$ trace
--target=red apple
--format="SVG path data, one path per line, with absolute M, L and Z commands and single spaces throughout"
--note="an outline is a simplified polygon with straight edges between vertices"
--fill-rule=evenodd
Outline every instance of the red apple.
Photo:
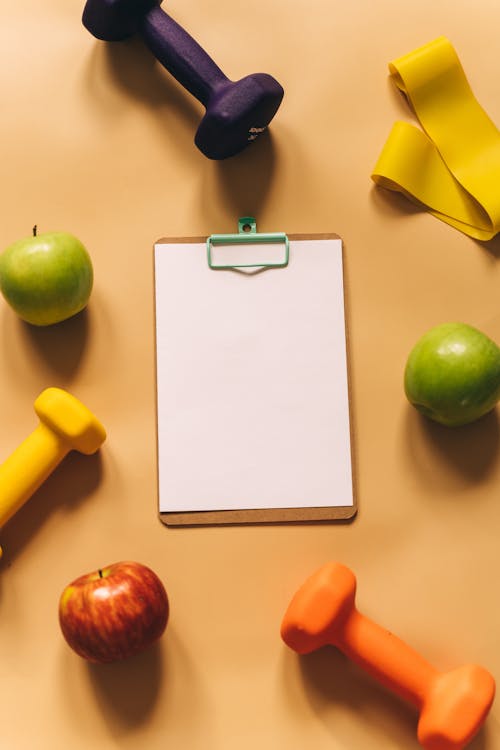
M 82 657 L 92 662 L 105 663 L 117 661 L 136 654 L 160 638 L 166 627 L 169 614 L 169 602 L 164 586 L 156 574 L 146 566 L 136 562 L 122 561 L 77 578 L 63 590 L 59 603 L 59 620 L 62 632 L 70 647 Z

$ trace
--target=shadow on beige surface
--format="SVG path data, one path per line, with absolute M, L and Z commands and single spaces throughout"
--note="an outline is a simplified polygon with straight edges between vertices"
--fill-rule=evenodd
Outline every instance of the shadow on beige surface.
M 211 746 L 209 740 L 213 730 L 213 708 L 207 700 L 207 695 L 189 651 L 170 622 L 165 633 L 157 643 L 136 656 L 113 664 L 102 665 L 86 662 L 71 651 L 65 642 L 61 642 L 60 679 L 58 686 L 65 705 L 65 713 L 71 720 L 72 725 L 77 719 L 79 731 L 84 733 L 101 724 L 105 727 L 104 736 L 122 739 L 127 748 L 126 739 L 149 727 L 154 727 L 155 747 L 159 747 L 158 740 L 164 734 L 166 744 L 172 747 L 198 747 Z M 79 722 L 83 712 L 86 718 L 84 723 Z M 137 739 L 137 748 L 142 743 Z
M 416 214 L 421 214 L 426 212 L 426 207 L 413 202 L 402 193 L 377 186 L 372 183 L 369 194 L 372 202 L 380 215 L 392 218 L 397 217 L 404 218 Z
M 354 738 L 356 735 L 358 747 L 365 743 L 372 730 L 376 731 L 377 737 L 386 736 L 395 743 L 395 747 L 412 747 L 416 733 L 417 716 L 415 711 L 380 686 L 336 649 L 332 647 L 326 647 L 311 654 L 297 658 L 299 663 L 298 677 L 307 700 L 314 713 L 328 729 L 332 736 L 340 739 L 345 738 L 346 748 L 355 746 Z
M 88 92 L 97 105 L 101 117 L 106 114 L 121 117 L 128 116 L 123 104 L 115 105 L 116 93 L 120 91 L 145 106 L 148 110 L 155 111 L 161 115 L 167 139 L 172 141 L 172 131 L 168 128 L 180 117 L 183 121 L 183 126 L 186 137 L 191 132 L 193 138 L 202 116 L 201 106 L 191 94 L 183 89 L 168 72 L 163 69 L 138 36 L 121 42 L 107 43 L 95 40 L 88 61 L 85 81 Z
M 90 327 L 88 310 L 84 308 L 82 312 L 66 320 L 51 326 L 39 327 L 28 324 L 18 319 L 18 335 L 27 342 L 30 347 L 51 371 L 58 374 L 62 379 L 67 380 L 76 372 L 83 357 L 88 340 Z
M 39 383 L 39 393 L 47 386 L 68 384 L 68 390 L 72 391 L 70 383 L 77 374 L 85 354 L 91 333 L 92 318 L 87 309 L 67 320 L 50 326 L 40 327 L 29 324 L 20 319 L 12 310 L 4 308 L 0 310 L 4 364 L 14 371 L 15 379 L 26 386 L 31 382 Z M 55 382 L 46 382 L 49 375 Z
M 447 490 L 466 485 L 474 485 L 486 481 L 496 467 L 500 436 L 498 412 L 494 410 L 475 422 L 456 428 L 448 428 L 425 418 L 408 405 L 404 421 L 404 432 L 406 460 L 412 463 L 421 481 L 428 483 L 435 489 Z
M 298 667 L 293 670 L 299 683 L 296 689 L 302 691 L 314 713 L 327 728 L 331 735 L 341 742 L 345 742 L 346 750 L 366 746 L 367 737 L 374 731 L 377 738 L 387 736 L 387 748 L 418 748 L 417 733 L 418 711 L 385 689 L 333 647 L 326 647 L 303 657 L 287 654 L 286 674 L 291 672 L 293 659 L 298 660 Z M 487 728 L 483 728 L 468 748 L 472 750 L 493 750 L 487 741 Z M 287 678 L 287 683 L 294 682 L 291 673 Z
M 259 216 L 267 198 L 276 168 L 276 150 L 271 132 L 267 130 L 261 135 L 257 141 L 242 152 L 234 157 L 215 163 L 212 175 L 213 185 L 213 192 L 208 193 L 216 199 L 217 203 L 222 205 L 237 218 L 246 215 Z
M 112 664 L 103 665 L 87 663 L 89 678 L 103 716 L 112 731 L 122 734 L 146 722 L 156 703 L 163 676 L 163 663 L 161 653 L 161 641 L 132 658 Z
M 473 240 L 474 242 L 480 249 L 488 251 L 488 253 L 496 259 L 500 258 L 500 233 L 490 240 L 482 242 L 478 240 Z
M 8 565 L 22 552 L 46 521 L 51 514 L 58 512 L 72 513 L 77 509 L 80 503 L 90 501 L 92 493 L 100 483 L 102 475 L 102 461 L 100 453 L 89 456 L 85 456 L 73 451 L 63 461 L 39 489 L 10 520 L 1 532 L 1 544 L 4 551 L 5 561 Z

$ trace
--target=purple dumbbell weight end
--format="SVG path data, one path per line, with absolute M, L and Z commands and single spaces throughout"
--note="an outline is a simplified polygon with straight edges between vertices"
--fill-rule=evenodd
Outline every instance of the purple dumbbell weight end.
M 161 64 L 207 108 L 195 137 L 195 143 L 206 156 L 213 159 L 223 159 L 238 153 L 264 131 L 278 109 L 284 94 L 282 86 L 271 76 L 264 73 L 253 74 L 235 82 L 229 80 L 215 63 L 191 36 L 160 8 L 158 0 L 87 0 L 83 15 L 83 24 L 97 38 L 108 41 L 120 41 L 136 33 L 140 34 L 149 48 Z

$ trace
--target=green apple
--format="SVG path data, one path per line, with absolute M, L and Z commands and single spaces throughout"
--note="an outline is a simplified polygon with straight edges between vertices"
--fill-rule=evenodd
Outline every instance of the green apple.
M 500 350 L 496 343 L 478 329 L 463 323 L 452 322 L 439 325 L 426 332 L 416 344 L 408 358 L 404 375 L 404 387 L 407 398 L 419 411 L 436 422 L 449 426 L 459 426 L 476 420 L 494 408 L 500 397 Z
M 93 286 L 93 271 L 91 259 L 83 244 L 74 236 L 65 232 L 53 232 L 37 235 L 35 226 L 32 236 L 15 242 L 5 249 L 0 256 L 0 290 L 9 304 L 20 317 L 27 322 L 37 326 L 45 326 L 60 322 L 80 312 L 87 304 Z

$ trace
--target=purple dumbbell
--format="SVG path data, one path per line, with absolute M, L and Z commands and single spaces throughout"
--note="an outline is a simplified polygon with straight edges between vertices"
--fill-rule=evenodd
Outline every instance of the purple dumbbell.
M 106 41 L 120 41 L 138 32 L 161 64 L 189 91 L 205 106 L 206 112 L 195 135 L 195 145 L 210 159 L 223 159 L 236 154 L 257 138 L 267 127 L 280 105 L 284 92 L 282 86 L 270 75 L 263 73 L 249 75 L 236 82 L 230 81 L 220 69 L 191 36 L 160 8 L 160 0 L 87 0 L 83 14 L 83 25 L 97 38 Z

